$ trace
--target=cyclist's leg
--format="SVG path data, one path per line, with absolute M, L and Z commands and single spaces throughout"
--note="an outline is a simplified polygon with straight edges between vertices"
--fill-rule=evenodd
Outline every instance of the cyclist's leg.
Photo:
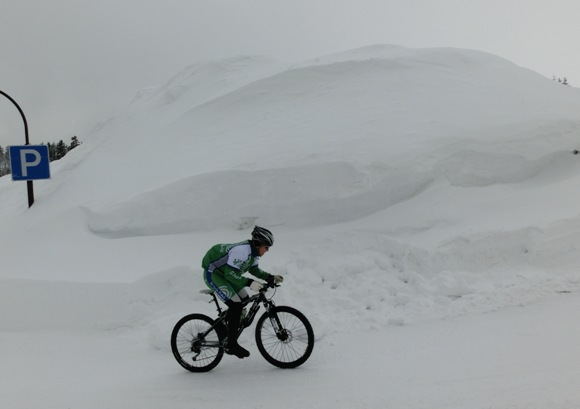
M 228 307 L 226 318 L 228 325 L 228 352 L 242 358 L 249 356 L 249 352 L 240 346 L 237 342 L 238 333 L 242 310 L 242 300 L 248 297 L 247 293 L 244 288 L 238 292 L 233 288 L 232 284 L 220 276 L 205 272 L 204 277 L 205 281 L 209 288 L 213 290 L 218 296 Z
M 216 274 L 213 274 L 207 271 L 204 271 L 204 280 L 207 286 L 225 303 L 233 297 L 237 295 L 237 291 L 233 288 L 232 284 L 223 278 Z
M 243 303 L 242 302 L 244 298 L 247 298 L 247 294 L 244 288 L 225 303 L 229 306 L 226 317 L 228 324 L 228 349 L 230 353 L 235 355 L 240 358 L 249 357 L 251 353 L 237 343 L 238 337 L 239 327 L 241 323 L 241 319 Z

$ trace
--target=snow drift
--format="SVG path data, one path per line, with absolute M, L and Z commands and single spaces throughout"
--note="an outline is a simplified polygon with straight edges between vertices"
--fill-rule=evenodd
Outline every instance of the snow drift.
M 3 277 L 88 282 L 129 282 L 175 268 L 190 271 L 193 291 L 200 257 L 211 242 L 243 239 L 254 222 L 274 228 L 281 244 L 265 261 L 268 267 L 312 284 L 310 295 L 319 294 L 332 298 L 338 287 L 345 287 L 344 298 L 352 288 L 328 283 L 355 280 L 377 293 L 371 297 L 373 319 L 385 323 L 396 310 L 397 322 L 410 311 L 399 305 L 438 298 L 438 291 L 453 299 L 507 285 L 519 274 L 534 273 L 520 284 L 536 289 L 548 280 L 563 281 L 551 270 L 565 271 L 578 260 L 574 253 L 580 196 L 576 188 L 580 161 L 568 152 L 575 147 L 580 103 L 578 89 L 566 87 L 495 56 L 476 51 L 453 49 L 410 49 L 392 46 L 372 46 L 292 65 L 262 57 L 241 57 L 192 65 L 161 86 L 139 92 L 128 109 L 97 128 L 92 136 L 64 159 L 53 164 L 53 180 L 37 183 L 37 202 L 31 210 L 22 210 L 23 187 L 4 177 L 0 182 L 2 209 Z M 18 257 L 20 247 L 37 253 L 37 257 Z M 476 309 L 495 308 L 494 302 L 483 301 Z M 446 301 L 441 316 L 454 309 Z M 500 284 L 491 276 L 502 270 Z M 400 279 L 406 289 L 396 290 Z
M 104 334 L 122 334 L 148 350 L 168 354 L 168 335 L 177 318 L 193 310 L 213 313 L 197 290 L 203 287 L 199 263 L 207 247 L 217 242 L 244 240 L 255 223 L 272 228 L 277 244 L 262 261 L 263 269 L 287 276 L 276 300 L 299 308 L 311 319 L 319 341 L 352 331 L 384 330 L 395 326 L 522 305 L 577 289 L 580 233 L 580 159 L 569 151 L 578 148 L 580 93 L 490 54 L 460 49 L 414 49 L 377 45 L 295 64 L 248 56 L 191 65 L 161 86 L 140 91 L 125 111 L 96 127 L 94 133 L 63 159 L 52 164 L 52 180 L 35 182 L 36 204 L 26 210 L 25 186 L 0 177 L 0 301 L 2 334 L 15 330 L 24 339 L 43 330 L 55 335 L 42 336 L 51 346 L 69 338 L 71 331 L 95 348 Z M 52 397 L 61 406 L 70 401 Z

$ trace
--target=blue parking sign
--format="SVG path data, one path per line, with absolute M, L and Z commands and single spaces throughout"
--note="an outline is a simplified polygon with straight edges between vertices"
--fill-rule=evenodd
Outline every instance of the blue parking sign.
M 49 156 L 48 146 L 44 145 L 25 145 L 23 146 L 9 146 L 10 155 L 12 178 L 15 181 L 26 180 L 50 179 Z

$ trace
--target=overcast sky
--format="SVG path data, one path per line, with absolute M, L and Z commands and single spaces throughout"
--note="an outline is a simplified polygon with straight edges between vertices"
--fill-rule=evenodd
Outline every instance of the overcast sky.
M 572 85 L 580 86 L 580 0 L 192 0 L 0 0 L 0 89 L 10 95 L 20 104 L 28 120 L 31 144 L 63 139 L 67 143 L 74 134 L 82 141 L 96 123 L 112 116 L 129 103 L 136 92 L 143 88 L 160 85 L 186 66 L 199 61 L 244 54 L 266 55 L 293 62 L 372 44 L 392 44 L 410 47 L 460 47 L 490 52 L 550 78 L 554 75 L 568 78 Z M 0 95 L 0 146 L 24 144 L 24 129 L 18 112 L 8 100 Z

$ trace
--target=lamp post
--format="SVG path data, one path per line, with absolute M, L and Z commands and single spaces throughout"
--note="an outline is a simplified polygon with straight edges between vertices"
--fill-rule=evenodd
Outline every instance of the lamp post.
M 25 133 L 25 145 L 30 145 L 29 140 L 28 126 L 26 118 L 23 111 L 14 99 L 4 92 L 0 90 L 0 94 L 1 94 L 11 101 L 16 107 L 19 111 L 24 123 Z M 33 205 L 34 201 L 33 181 L 28 179 L 27 183 L 28 197 L 28 201 L 29 209 Z

